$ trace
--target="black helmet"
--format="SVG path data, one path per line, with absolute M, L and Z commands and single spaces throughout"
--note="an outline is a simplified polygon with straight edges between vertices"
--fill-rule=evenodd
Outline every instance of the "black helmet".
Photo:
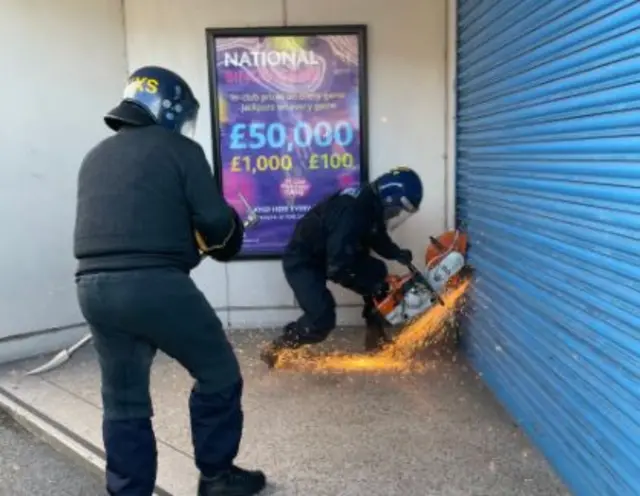
M 393 230 L 418 211 L 423 198 L 423 186 L 419 175 L 413 170 L 407 167 L 396 167 L 375 179 L 371 185 L 373 190 L 381 202 L 384 212 L 385 222 L 389 230 Z
M 179 75 L 165 68 L 154 66 L 146 66 L 134 71 L 129 77 L 122 101 L 104 117 L 105 122 L 112 130 L 117 131 L 124 125 L 135 126 L 143 126 L 156 124 L 190 137 L 193 136 L 199 108 L 199 104 L 189 86 Z

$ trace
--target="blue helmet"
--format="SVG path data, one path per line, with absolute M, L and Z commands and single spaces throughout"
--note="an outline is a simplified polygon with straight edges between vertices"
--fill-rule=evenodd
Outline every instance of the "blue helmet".
M 382 175 L 373 181 L 372 188 L 380 200 L 383 207 L 384 219 L 388 229 L 391 230 L 402 224 L 405 220 L 418 211 L 423 198 L 423 188 L 421 179 L 415 171 L 407 167 L 397 167 Z
M 142 126 L 156 124 L 193 138 L 199 108 L 199 104 L 187 83 L 177 74 L 165 68 L 154 66 L 145 66 L 134 71 L 128 79 L 122 100 L 119 105 L 108 113 L 105 117 L 105 122 L 111 129 L 118 131 L 123 125 L 136 126 Z

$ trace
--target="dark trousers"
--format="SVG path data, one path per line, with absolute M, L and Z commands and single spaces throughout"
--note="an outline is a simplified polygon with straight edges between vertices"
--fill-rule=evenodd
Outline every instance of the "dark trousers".
M 324 267 L 318 267 L 308 263 L 293 254 L 286 254 L 283 260 L 283 265 L 285 277 L 293 291 L 297 301 L 303 312 L 302 316 L 296 321 L 289 324 L 285 327 L 285 333 L 290 335 L 292 343 L 301 344 L 314 344 L 325 340 L 336 326 L 336 301 L 327 286 L 327 279 Z M 363 297 L 365 304 L 365 319 L 367 309 L 372 303 L 371 296 L 377 289 L 383 285 L 388 273 L 385 263 L 379 259 L 367 255 L 360 258 L 351 270 L 353 277 L 346 281 L 339 281 L 340 285 L 355 292 Z
M 151 269 L 123 272 L 102 273 L 80 276 L 77 280 L 77 295 L 82 312 L 90 326 L 101 369 L 103 412 L 103 437 L 107 460 L 107 490 L 111 496 L 151 496 L 155 485 L 157 466 L 156 443 L 151 422 L 153 410 L 150 394 L 150 369 L 157 350 L 161 350 L 184 366 L 195 380 L 189 399 L 192 436 L 196 466 L 206 476 L 212 476 L 230 467 L 238 452 L 243 426 L 241 402 L 243 384 L 238 361 L 215 312 L 187 274 L 171 269 Z

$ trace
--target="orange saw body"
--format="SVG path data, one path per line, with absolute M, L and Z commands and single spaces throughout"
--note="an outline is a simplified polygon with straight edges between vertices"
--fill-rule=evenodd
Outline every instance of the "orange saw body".
M 464 269 L 468 268 L 466 259 L 468 244 L 467 235 L 457 230 L 450 230 L 437 237 L 431 237 L 430 242 L 425 251 L 425 266 L 422 270 L 410 264 L 409 272 L 403 275 L 390 275 L 387 280 L 389 289 L 383 297 L 375 300 L 376 310 L 390 326 L 402 326 L 426 312 L 434 305 L 442 301 L 439 295 L 461 283 L 463 279 Z

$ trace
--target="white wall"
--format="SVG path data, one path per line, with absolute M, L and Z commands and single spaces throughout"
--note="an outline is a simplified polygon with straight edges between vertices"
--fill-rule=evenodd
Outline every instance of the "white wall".
M 3 119 L 0 128 L 1 175 L 0 190 L 0 361 L 58 348 L 74 337 L 68 333 L 27 338 L 32 332 L 82 322 L 77 305 L 73 277 L 75 265 L 72 244 L 77 170 L 84 153 L 107 133 L 101 116 L 120 96 L 127 71 L 121 3 L 116 0 L 0 0 L 0 57 Z M 24 338 L 20 344 L 11 337 Z
M 281 25 L 286 21 L 289 25 L 366 23 L 369 27 L 370 142 L 371 176 L 375 177 L 395 165 L 410 165 L 421 173 L 426 190 L 422 211 L 399 230 L 395 240 L 412 249 L 416 257 L 422 258 L 429 234 L 437 234 L 445 228 L 445 121 L 446 23 L 445 0 L 287 0 L 125 0 L 125 12 L 129 69 L 148 64 L 164 65 L 180 73 L 191 84 L 203 106 L 209 103 L 205 34 L 206 27 L 223 27 Z M 299 313 L 293 308 L 294 298 L 284 279 L 279 262 L 240 262 L 224 265 L 206 262 L 197 269 L 195 277 L 223 318 L 233 327 L 279 324 Z M 210 159 L 212 146 L 209 107 L 200 114 L 197 138 Z M 360 323 L 358 308 L 346 308 L 340 314 L 342 322 Z M 344 305 L 361 303 L 359 297 L 337 289 L 338 302 Z

